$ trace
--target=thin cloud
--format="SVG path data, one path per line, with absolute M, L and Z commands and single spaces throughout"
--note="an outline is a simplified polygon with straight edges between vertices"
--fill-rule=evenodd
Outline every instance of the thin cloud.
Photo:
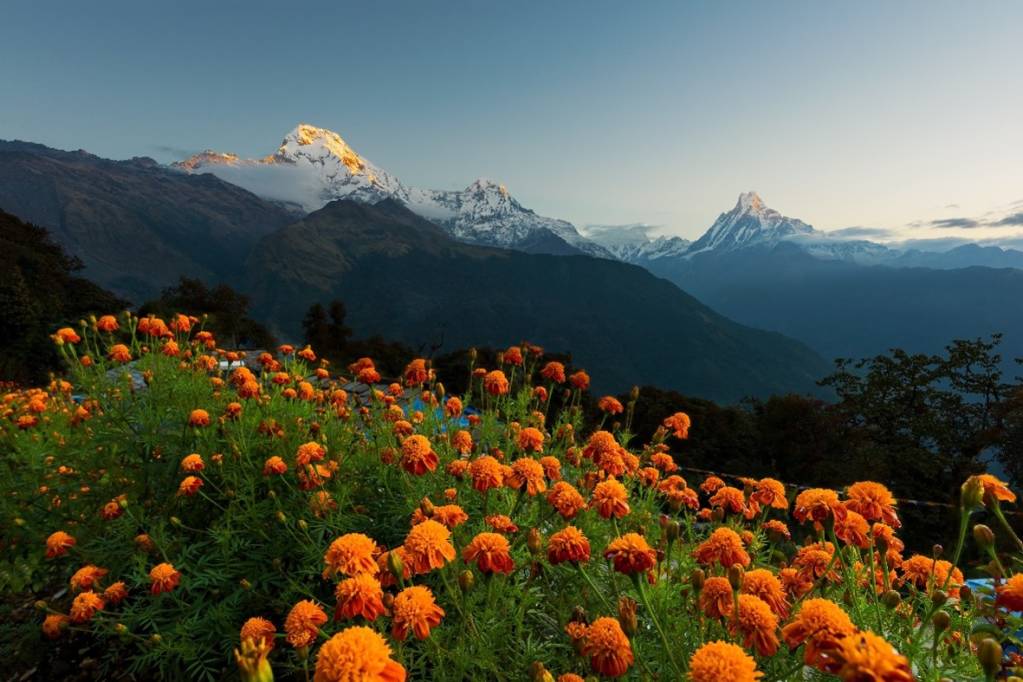
M 975 219 L 963 217 L 940 219 L 930 221 L 928 225 L 932 227 L 944 229 L 951 228 L 955 228 L 970 229 L 984 226 L 984 223 Z
M 894 230 L 886 228 L 859 226 L 852 226 L 828 231 L 828 235 L 837 238 L 887 238 L 896 234 Z
M 168 145 L 152 145 L 151 148 L 155 151 L 172 156 L 173 158 L 181 160 L 186 159 L 196 154 L 198 150 L 190 150 L 179 147 Z
M 954 203 L 950 203 L 952 204 L 948 204 L 943 208 L 948 209 L 959 209 L 961 205 Z
M 1007 216 L 992 224 L 994 226 L 1023 226 L 1023 212 L 1019 212 Z

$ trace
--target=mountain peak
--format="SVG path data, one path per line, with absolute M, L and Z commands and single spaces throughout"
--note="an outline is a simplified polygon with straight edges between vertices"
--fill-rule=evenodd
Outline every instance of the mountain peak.
M 336 132 L 305 123 L 301 123 L 286 135 L 277 151 L 265 160 L 269 162 L 293 162 L 299 155 L 312 160 L 324 160 L 330 157 L 334 157 L 346 166 L 352 174 L 362 173 L 367 168 L 367 162 L 352 149 Z
M 766 206 L 760 196 L 754 191 L 748 191 L 740 194 L 735 208 L 743 212 L 758 212 L 764 210 Z
M 800 235 L 808 235 L 815 232 L 814 228 L 800 220 L 787 217 L 766 206 L 760 196 L 755 191 L 740 193 L 736 206 L 730 211 L 722 214 L 700 239 L 693 243 L 686 255 L 691 256 L 701 252 L 712 251 L 723 252 L 754 245 L 770 245 Z
M 488 178 L 482 177 L 478 178 L 466 188 L 465 192 L 468 193 L 480 194 L 495 191 L 503 197 L 508 197 L 509 193 L 505 185 L 496 182 Z

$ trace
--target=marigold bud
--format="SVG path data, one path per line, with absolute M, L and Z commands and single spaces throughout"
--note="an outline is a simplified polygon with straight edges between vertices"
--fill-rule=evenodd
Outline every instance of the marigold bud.
M 434 514 L 435 508 L 433 504 L 428 497 L 424 497 L 421 501 L 419 506 L 421 511 L 424 516 L 428 518 L 432 518 Z
M 287 520 L 287 518 L 283 511 L 279 511 L 275 514 L 277 519 L 280 523 L 285 523 Z
M 20 517 L 18 517 L 14 519 L 14 524 L 19 527 L 22 527 L 26 525 L 26 520 Z
M 639 398 L 640 391 L 639 387 L 635 384 L 630 391 L 630 397 L 631 401 L 635 401 Z
M 632 636 L 637 632 L 637 602 L 626 596 L 621 596 L 618 601 L 618 620 L 623 630 L 627 635 Z
M 976 476 L 970 476 L 964 483 L 961 488 L 960 504 L 962 509 L 969 512 L 977 509 L 981 507 L 983 503 L 983 499 L 984 489 L 982 481 Z
M 896 590 L 887 590 L 882 596 L 882 602 L 890 609 L 894 609 L 901 603 L 902 597 Z
M 464 570 L 459 574 L 458 583 L 460 588 L 463 593 L 468 593 L 473 588 L 475 581 L 475 576 L 471 570 Z
M 171 516 L 169 520 L 172 525 L 175 526 L 181 526 L 182 524 L 181 519 L 175 516 Z
M 932 548 L 932 557 L 936 559 L 940 558 L 942 556 L 944 549 L 941 544 L 935 544 Z
M 977 655 L 979 661 L 983 669 L 988 676 L 992 677 L 1000 671 L 1001 667 L 1003 651 L 1001 646 L 995 639 L 989 638 L 985 638 L 980 644 L 978 648 Z
M 951 618 L 947 611 L 939 610 L 934 615 L 932 618 L 932 623 L 937 634 L 949 628 L 951 624 Z
M 933 605 L 939 607 L 946 603 L 948 599 L 948 595 L 945 591 L 940 589 L 936 589 L 931 596 L 931 600 Z
M 43 600 L 37 600 L 35 603 L 35 607 L 37 610 L 44 611 L 47 609 L 47 602 Z
M 534 661 L 530 666 L 529 676 L 530 682 L 554 682 L 554 677 L 545 667 L 541 661 Z
M 994 534 L 991 528 L 983 524 L 978 524 L 974 526 L 972 531 L 974 540 L 981 550 L 986 551 L 994 546 L 995 538 Z
M 299 519 L 298 524 L 299 528 L 303 530 L 303 531 L 308 529 L 308 524 L 305 519 Z
M 730 584 L 734 590 L 740 589 L 743 583 L 745 573 L 743 567 L 739 564 L 733 564 L 728 570 L 728 579 Z
M 702 590 L 706 577 L 705 572 L 701 569 L 698 568 L 693 570 L 690 576 L 690 580 L 692 584 L 697 591 Z
M 129 631 L 127 626 L 122 623 L 117 623 L 114 628 L 115 632 L 120 635 L 126 635 Z
M 152 634 L 149 639 L 149 643 L 154 646 L 160 644 L 162 641 L 162 636 L 159 634 Z
M 542 550 L 543 544 L 543 537 L 537 528 L 534 527 L 529 529 L 526 540 L 527 547 L 532 555 L 537 555 Z
M 249 580 L 245 578 L 242 578 L 239 583 L 242 588 L 246 590 L 250 590 L 252 586 Z
M 404 562 L 399 552 L 393 550 L 388 552 L 387 557 L 388 568 L 395 580 L 402 581 L 404 576 Z
M 715 507 L 711 515 L 714 522 L 719 523 L 723 521 L 725 515 L 725 511 L 723 507 Z

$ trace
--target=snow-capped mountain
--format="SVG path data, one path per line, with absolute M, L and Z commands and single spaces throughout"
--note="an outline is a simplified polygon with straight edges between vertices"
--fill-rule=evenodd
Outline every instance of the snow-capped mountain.
M 645 231 L 634 231 L 630 234 L 620 230 L 610 232 L 597 226 L 586 234 L 623 260 L 642 265 L 653 260 L 676 258 L 688 260 L 698 256 L 717 256 L 751 248 L 771 248 L 782 242 L 796 245 L 804 252 L 818 259 L 847 261 L 865 265 L 887 263 L 898 257 L 900 253 L 881 244 L 863 240 L 839 239 L 816 229 L 801 220 L 785 216 L 767 206 L 756 192 L 746 192 L 739 195 L 736 205 L 729 211 L 722 214 L 701 237 L 691 244 L 678 237 L 664 237 L 650 238 Z
M 691 256 L 707 251 L 725 252 L 757 244 L 769 243 L 799 235 L 812 235 L 815 231 L 811 226 L 797 219 L 789 218 L 766 206 L 760 197 L 754 192 L 746 192 L 739 195 L 738 201 L 733 209 L 721 215 L 701 237 L 690 246 L 687 255 Z
M 396 177 L 358 154 L 336 132 L 301 123 L 286 136 L 275 153 L 261 159 L 242 159 L 235 155 L 208 150 L 172 165 L 180 170 L 191 173 L 210 173 L 263 197 L 308 213 L 336 199 L 351 199 L 369 204 L 391 197 L 405 203 L 411 210 L 443 227 L 460 241 L 508 248 L 564 254 L 579 253 L 608 258 L 614 257 L 606 249 L 582 236 L 571 223 L 538 215 L 515 200 L 503 185 L 484 179 L 477 180 L 462 191 L 429 190 L 405 185 Z
M 678 236 L 650 236 L 656 226 L 641 223 L 624 225 L 586 225 L 583 232 L 586 237 L 604 247 L 620 260 L 637 264 L 642 261 L 679 256 L 685 253 L 691 242 Z

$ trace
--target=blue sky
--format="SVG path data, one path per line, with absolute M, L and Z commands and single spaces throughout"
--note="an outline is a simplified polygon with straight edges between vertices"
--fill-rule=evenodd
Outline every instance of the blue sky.
M 207 147 L 257 157 L 273 151 L 284 134 L 301 121 L 336 130 L 360 153 L 412 185 L 460 189 L 480 175 L 502 181 L 527 207 L 580 224 L 646 222 L 689 237 L 700 233 L 745 190 L 756 189 L 771 206 L 827 230 L 852 226 L 896 229 L 908 236 L 990 235 L 1012 228 L 986 226 L 1023 198 L 1023 57 L 1018 47 L 1023 3 L 884 2 L 666 3 L 579 2 L 509 3 L 450 2 L 270 3 L 251 2 L 14 2 L 5 3 L 0 35 L 0 138 L 18 138 L 120 158 L 146 154 L 166 162 Z M 983 224 L 964 230 L 932 223 L 964 218 Z

